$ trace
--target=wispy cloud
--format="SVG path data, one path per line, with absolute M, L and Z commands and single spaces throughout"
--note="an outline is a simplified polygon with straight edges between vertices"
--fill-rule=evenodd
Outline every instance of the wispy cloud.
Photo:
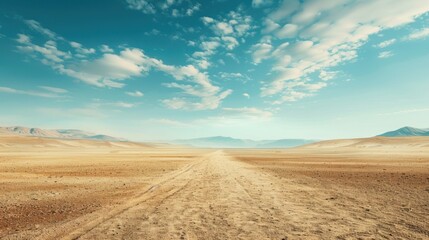
M 139 91 L 135 91 L 133 92 L 126 92 L 127 95 L 135 97 L 141 97 L 145 95 L 141 92 Z
M 39 86 L 39 88 L 43 89 L 50 92 L 59 94 L 63 94 L 68 92 L 68 90 L 61 88 L 46 86 Z
M 382 51 L 384 52 L 380 52 L 378 56 L 378 58 L 382 58 L 382 59 L 384 58 L 388 58 L 393 56 L 394 55 L 392 51 Z
M 375 45 L 376 47 L 381 48 L 385 48 L 393 44 L 397 41 L 394 37 L 393 39 L 391 39 L 378 43 L 380 44 Z
M 97 99 L 93 99 L 85 104 L 81 106 L 68 108 L 66 107 L 61 108 L 43 107 L 37 108 L 36 110 L 41 113 L 56 116 L 61 116 L 69 118 L 82 118 L 80 117 L 89 118 L 105 118 L 109 116 L 113 112 L 119 112 L 123 109 L 129 109 L 137 106 L 140 103 L 135 103 L 125 102 L 121 101 L 113 102 L 107 100 Z
M 134 103 L 130 103 L 119 101 L 120 102 L 115 102 L 110 104 L 110 105 L 123 108 L 131 108 L 137 105 Z
M 224 80 L 235 81 L 239 81 L 246 82 L 252 79 L 248 76 L 248 75 L 236 72 L 220 72 L 217 76 Z
M 88 106 L 86 107 L 90 107 L 94 109 L 101 109 L 112 108 L 116 109 L 125 108 L 133 108 L 141 104 L 140 102 L 135 102 L 115 101 L 110 101 L 106 99 L 92 99 L 92 101 L 86 105 Z
M 41 25 L 40 23 L 34 20 L 24 20 L 24 24 L 25 22 L 29 27 L 35 31 L 36 31 L 46 36 L 51 39 L 57 40 L 58 39 L 64 39 L 60 36 L 59 36 L 54 32 L 42 26 Z
M 241 117 L 256 118 L 269 118 L 273 116 L 272 112 L 265 110 L 260 109 L 252 107 L 244 107 L 240 108 L 223 108 L 224 111 L 230 114 L 232 114 L 237 115 Z
M 252 6 L 256 8 L 263 7 L 261 6 L 266 6 L 272 4 L 272 0 L 252 0 Z
M 64 94 L 68 92 L 67 90 L 59 88 L 43 86 L 39 87 L 44 90 L 46 91 L 26 90 L 22 90 L 8 87 L 4 87 L 0 86 L 0 93 L 19 94 L 33 96 L 39 97 L 52 98 L 57 98 L 64 97 Z
M 415 30 L 414 32 L 408 35 L 405 39 L 408 40 L 414 40 L 421 39 L 425 38 L 429 36 L 429 28 L 423 28 L 421 29 Z

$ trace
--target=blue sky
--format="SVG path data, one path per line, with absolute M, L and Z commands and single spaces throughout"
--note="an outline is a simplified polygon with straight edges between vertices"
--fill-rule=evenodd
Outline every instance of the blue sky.
M 256 139 L 295 138 L 328 139 L 371 136 L 404 126 L 429 127 L 429 3 L 419 0 L 398 1 L 394 0 L 334 0 L 330 1 L 268 0 L 238 1 L 152 0 L 69 1 L 39 0 L 30 1 L 6 0 L 0 2 L 0 126 L 18 125 L 47 128 L 75 128 L 138 140 L 177 139 L 220 135 Z

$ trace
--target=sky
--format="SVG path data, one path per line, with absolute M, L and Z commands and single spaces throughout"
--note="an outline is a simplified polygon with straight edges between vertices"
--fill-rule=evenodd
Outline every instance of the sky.
M 289 138 L 321 139 L 367 137 L 406 126 L 429 128 L 429 2 L 421 0 L 281 0 L 228 1 L 224 0 L 82 0 L 68 1 L 46 0 L 2 0 L 0 6 L 0 125 L 36 127 L 52 129 L 78 129 L 141 141 L 194 138 L 212 136 L 226 136 L 259 140 Z

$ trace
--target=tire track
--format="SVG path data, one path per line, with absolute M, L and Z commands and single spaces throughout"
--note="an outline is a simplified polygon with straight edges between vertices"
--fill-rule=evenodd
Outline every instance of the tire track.
M 197 166 L 203 163 L 206 159 L 210 157 L 210 154 L 208 154 L 204 156 L 203 155 L 202 159 L 188 165 L 172 173 L 167 174 L 167 176 L 162 177 L 163 179 L 159 182 L 150 186 L 150 187 L 141 193 L 133 197 L 129 201 L 124 203 L 119 206 L 112 209 L 105 213 L 100 212 L 96 218 L 88 220 L 83 224 L 78 224 L 74 231 L 68 232 L 55 233 L 55 236 L 44 236 L 44 234 L 40 235 L 35 239 L 56 239 L 73 240 L 78 239 L 104 223 L 109 221 L 129 210 L 137 206 L 146 202 L 152 198 L 158 196 L 157 189 L 173 181 L 182 175 L 185 174 Z M 186 186 L 182 186 L 177 189 L 170 194 L 164 197 L 169 198 Z

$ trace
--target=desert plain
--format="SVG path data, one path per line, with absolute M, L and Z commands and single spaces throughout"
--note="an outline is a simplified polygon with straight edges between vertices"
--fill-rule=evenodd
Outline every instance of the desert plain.
M 421 137 L 391 138 L 375 138 L 327 141 L 291 149 L 202 149 L 162 144 L 150 144 L 126 142 L 110 142 L 83 140 L 64 140 L 17 136 L 0 136 L 0 239 L 356 239 L 429 239 L 429 138 Z

